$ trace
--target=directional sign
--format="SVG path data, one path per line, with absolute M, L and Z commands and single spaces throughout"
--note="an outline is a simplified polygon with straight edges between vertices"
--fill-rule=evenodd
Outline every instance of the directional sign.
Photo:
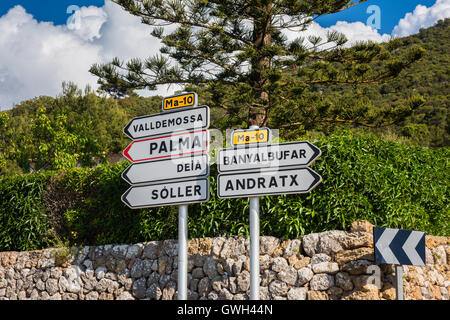
M 209 200 L 210 193 L 209 188 L 209 182 L 208 178 L 201 178 L 192 180 L 173 182 L 167 182 L 162 184 L 142 186 L 134 186 L 127 190 L 122 196 L 122 201 L 129 207 L 133 209 L 170 205 L 194 203 L 205 202 Z
M 147 162 L 135 163 L 129 166 L 122 174 L 122 178 L 130 184 L 135 185 L 140 184 L 160 182 L 165 180 L 180 179 L 209 176 L 208 154 L 201 154 L 192 156 L 177 158 L 172 158 Z
M 375 262 L 382 263 L 402 265 L 411 265 L 424 266 L 426 261 L 425 254 L 425 232 L 397 229 L 373 227 L 373 232 L 375 256 Z
M 163 113 L 135 118 L 131 120 L 129 124 L 124 129 L 124 133 L 132 139 L 135 140 L 171 133 L 196 129 L 207 129 L 209 126 L 210 114 L 208 106 L 201 106 L 201 107 L 184 110 L 178 110 L 168 113 Z
M 162 102 L 162 110 L 164 111 L 168 111 L 181 108 L 196 107 L 198 104 L 198 97 L 196 93 L 194 92 L 190 92 L 188 93 L 183 93 L 178 95 L 167 97 L 164 98 Z
M 307 141 L 296 142 L 261 146 L 257 146 L 246 148 L 235 148 L 219 150 L 217 159 L 219 172 L 239 171 L 240 170 L 246 171 L 254 169 L 267 168 L 302 166 L 308 166 L 321 155 L 321 150 Z
M 124 150 L 123 155 L 132 162 L 138 162 L 155 160 L 160 159 L 207 152 L 208 144 L 208 134 L 207 130 L 202 130 L 198 131 L 184 132 L 176 134 L 134 141 Z
M 256 129 L 234 130 L 231 137 L 231 141 L 234 146 L 244 145 L 257 144 L 266 143 L 270 142 L 272 136 L 269 128 L 258 128 Z
M 262 171 L 258 172 L 238 172 L 226 174 L 219 174 L 218 179 L 218 194 L 219 198 L 252 197 L 257 196 L 283 194 L 305 193 L 310 191 L 322 181 L 321 176 L 308 167 L 302 168 Z

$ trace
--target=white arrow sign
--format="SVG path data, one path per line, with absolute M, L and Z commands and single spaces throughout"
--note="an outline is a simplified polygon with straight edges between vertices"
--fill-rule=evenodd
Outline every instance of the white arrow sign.
M 306 168 L 287 169 L 256 172 L 238 172 L 226 174 L 219 174 L 218 179 L 218 194 L 219 198 L 251 197 L 256 196 L 283 194 L 305 193 L 310 191 L 322 181 L 321 177 L 314 171 L 308 167 Z
M 208 131 L 204 130 L 200 131 L 184 132 L 181 133 L 142 140 L 134 141 L 124 150 L 123 155 L 132 162 L 138 162 L 155 160 L 160 159 L 207 152 L 208 146 Z
M 135 163 L 129 166 L 122 174 L 122 178 L 130 184 L 134 185 L 159 182 L 167 180 L 200 177 L 209 175 L 209 163 L 207 154 L 201 154 L 192 156 L 177 158 L 172 158 L 147 162 Z
M 375 258 L 375 262 L 400 265 L 413 265 L 424 266 L 426 258 L 425 253 L 425 233 L 420 231 L 414 231 L 398 229 L 374 227 L 373 230 Z
M 125 194 L 122 195 L 122 201 L 129 207 L 133 209 L 140 208 L 154 207 L 168 205 L 173 205 L 206 202 L 209 200 L 210 193 L 209 190 L 209 181 L 207 177 L 199 179 L 176 182 L 169 182 L 161 184 L 144 186 L 134 186 L 127 190 Z
M 264 168 L 271 168 L 297 166 L 308 166 L 321 155 L 321 150 L 306 140 L 305 141 L 295 142 L 251 147 L 247 148 L 243 148 L 223 149 L 218 151 L 218 172 L 240 171 Z
M 208 106 L 201 106 L 201 107 L 184 110 L 175 111 L 168 113 L 167 112 L 158 114 L 134 118 L 130 122 L 124 129 L 124 133 L 133 140 L 146 138 L 175 132 L 186 131 L 197 129 L 207 129 L 209 126 L 210 114 Z

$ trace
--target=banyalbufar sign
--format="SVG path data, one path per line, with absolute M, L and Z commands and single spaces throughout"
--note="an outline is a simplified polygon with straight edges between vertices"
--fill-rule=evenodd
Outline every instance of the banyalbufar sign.
M 249 148 L 232 148 L 219 150 L 218 157 L 218 168 L 220 172 L 224 172 L 268 168 L 287 167 L 308 166 L 321 155 L 321 150 L 306 140 L 298 142 L 293 142 L 278 144 L 248 147 Z

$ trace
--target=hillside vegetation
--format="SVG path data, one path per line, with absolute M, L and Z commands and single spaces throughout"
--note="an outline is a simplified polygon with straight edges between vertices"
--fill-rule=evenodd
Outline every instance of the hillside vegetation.
M 419 230 L 435 235 L 450 236 L 450 206 L 449 197 L 450 175 L 449 60 L 450 18 L 415 35 L 400 39 L 404 44 L 397 49 L 399 55 L 410 46 L 419 45 L 427 50 L 426 56 L 400 73 L 398 77 L 384 84 L 330 87 L 316 85 L 303 88 L 286 104 L 273 110 L 270 127 L 279 128 L 282 141 L 309 140 L 319 147 L 323 154 L 311 167 L 323 177 L 322 183 L 309 194 L 261 197 L 261 234 L 285 238 L 293 238 L 312 232 L 346 228 L 353 220 L 366 219 L 378 226 Z M 62 93 L 56 98 L 44 96 L 25 101 L 0 115 L 0 250 L 32 250 L 51 246 L 131 243 L 177 237 L 177 206 L 132 211 L 119 200 L 129 186 L 120 175 L 130 163 L 109 163 L 108 156 L 121 153 L 130 142 L 122 130 L 132 117 L 160 113 L 162 97 L 141 98 L 135 95 L 120 99 L 100 96 L 87 87 L 84 92 L 71 83 L 64 83 Z M 213 165 L 210 173 L 211 199 L 208 203 L 189 205 L 189 236 L 193 238 L 223 235 L 248 235 L 248 199 L 219 199 L 216 195 L 217 167 Z M 201 87 L 188 87 L 199 92 L 200 104 L 211 105 L 211 128 L 248 127 L 239 116 L 230 116 L 215 104 L 214 95 Z M 329 117 L 316 122 L 315 112 L 325 112 Z M 292 70 L 283 77 L 301 77 L 299 70 Z M 386 123 L 392 116 L 395 111 L 395 122 Z
M 281 129 L 281 136 L 292 141 L 302 135 L 328 135 L 343 128 L 359 132 L 372 132 L 385 139 L 402 142 L 411 145 L 433 147 L 450 146 L 449 88 L 450 56 L 447 48 L 450 41 L 450 19 L 445 19 L 433 27 L 421 30 L 418 34 L 400 39 L 404 44 L 397 49 L 399 55 L 412 46 L 420 44 L 427 52 L 425 56 L 400 73 L 398 77 L 383 84 L 359 85 L 345 85 L 329 87 L 316 85 L 299 90 L 298 97 L 292 97 L 287 104 L 273 110 L 270 127 Z M 45 96 L 25 101 L 6 112 L 0 112 L 0 175 L 30 172 L 30 165 L 35 171 L 72 168 L 78 163 L 84 166 L 89 166 L 106 161 L 106 155 L 120 153 L 130 142 L 121 131 L 131 118 L 160 112 L 161 97 L 142 98 L 134 94 L 127 98 L 117 99 L 100 96 L 88 88 L 83 91 L 70 83 L 64 83 L 61 95 L 55 98 Z M 212 128 L 247 127 L 238 117 L 227 115 L 221 107 L 215 105 L 215 96 L 201 87 L 189 87 L 199 92 L 200 104 L 213 106 L 211 114 Z M 288 77 L 302 76 L 297 70 L 283 76 Z M 330 118 L 316 117 L 316 113 L 327 113 Z M 397 120 L 386 123 L 392 117 Z M 238 104 L 231 109 L 240 109 Z
M 354 124 L 363 130 L 375 132 L 382 136 L 394 134 L 410 143 L 423 146 L 437 147 L 450 145 L 450 81 L 450 52 L 448 48 L 450 41 L 450 19 L 440 20 L 434 27 L 423 29 L 417 34 L 402 38 L 403 47 L 397 50 L 400 52 L 410 46 L 419 45 L 427 51 L 426 55 L 419 61 L 400 73 L 398 77 L 383 84 L 369 85 L 362 85 L 357 87 L 345 86 L 332 90 L 323 86 L 316 86 L 313 90 L 320 91 L 336 105 L 352 110 L 352 103 L 360 108 L 372 108 L 380 110 L 389 110 L 389 106 L 394 106 L 395 108 L 412 107 L 412 110 L 405 109 L 406 116 L 386 127 L 372 128 L 363 125 Z M 361 119 L 362 124 L 369 119 Z
M 345 229 L 353 220 L 366 219 L 378 226 L 419 230 L 435 235 L 450 236 L 449 171 L 450 148 L 433 150 L 384 141 L 372 136 L 358 136 L 345 131 L 312 142 L 321 149 L 323 154 L 311 167 L 323 177 L 323 182 L 308 194 L 262 197 L 260 204 L 260 218 L 261 234 L 285 238 L 294 238 L 307 233 L 336 229 Z M 128 166 L 127 162 L 101 165 L 94 168 L 76 168 L 60 171 L 11 176 L 0 180 L 0 250 L 28 250 L 57 245 L 86 245 L 118 243 L 131 243 L 154 240 L 177 238 L 177 206 L 172 206 L 148 209 L 131 210 L 121 202 L 120 197 L 129 186 L 119 175 Z M 189 205 L 189 238 L 212 237 L 222 235 L 248 235 L 248 198 L 218 199 L 216 193 L 217 170 L 215 164 L 211 169 L 211 200 L 204 204 Z

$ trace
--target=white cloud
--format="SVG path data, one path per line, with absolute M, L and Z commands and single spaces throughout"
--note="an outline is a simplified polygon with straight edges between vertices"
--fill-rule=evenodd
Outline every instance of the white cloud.
M 89 73 L 90 66 L 95 63 L 110 62 L 113 57 L 119 57 L 123 60 L 137 57 L 146 58 L 158 52 L 160 45 L 150 34 L 150 28 L 141 23 L 140 19 L 129 14 L 110 1 L 106 1 L 104 7 L 83 7 L 69 18 L 67 25 L 56 26 L 48 22 L 38 22 L 19 5 L 14 7 L 5 15 L 0 18 L 0 76 L 0 108 L 7 109 L 24 100 L 43 95 L 55 96 L 61 92 L 61 85 L 63 81 L 73 81 L 83 89 L 86 85 L 97 88 L 97 78 Z M 142 91 L 141 95 L 170 94 L 166 87 L 162 86 L 156 91 Z M 180 88 L 172 87 L 171 92 Z
M 345 21 L 338 21 L 335 25 L 325 28 L 314 22 L 311 23 L 307 30 L 303 31 L 290 31 L 286 32 L 287 39 L 292 40 L 298 37 L 302 37 L 305 38 L 305 44 L 308 45 L 307 38 L 310 36 L 320 36 L 324 42 L 327 38 L 327 32 L 336 31 L 344 34 L 348 40 L 343 47 L 349 47 L 360 41 L 366 41 L 381 42 L 388 41 L 391 37 L 387 34 L 380 35 L 377 30 L 360 22 L 354 22 L 350 23 Z M 324 49 L 334 46 L 334 44 L 328 44 L 320 47 Z
M 55 96 L 60 93 L 62 81 L 73 81 L 83 88 L 87 85 L 97 89 L 97 78 L 88 72 L 91 64 L 110 62 L 114 56 L 126 61 L 135 57 L 146 58 L 159 52 L 160 42 L 149 34 L 152 29 L 111 1 L 106 0 L 103 7 L 83 7 L 69 18 L 67 25 L 56 26 L 48 22 L 38 22 L 19 5 L 14 7 L 5 15 L 0 18 L 0 107 L 9 109 L 16 103 L 41 95 Z M 349 40 L 345 46 L 349 46 L 358 41 L 368 41 L 381 42 L 389 40 L 390 35 L 377 33 L 378 31 L 360 22 L 339 21 L 334 26 L 324 28 L 314 21 L 304 33 L 290 31 L 285 34 L 291 39 L 301 36 L 306 38 L 310 35 L 320 36 L 325 40 L 327 31 L 335 30 L 345 34 Z M 450 16 L 450 0 L 438 0 L 430 9 L 419 4 L 414 11 L 405 15 L 394 29 L 392 35 L 403 36 L 418 32 L 419 28 L 432 26 L 437 20 Z M 169 88 L 162 86 L 156 91 L 139 91 L 141 95 L 168 95 L 179 89 L 178 85 Z
M 392 35 L 401 37 L 410 35 L 419 32 L 420 28 L 426 28 L 431 26 L 435 24 L 438 20 L 443 19 L 450 17 L 450 0 L 437 0 L 435 4 L 429 8 L 422 5 L 418 5 L 412 13 L 407 13 L 404 18 L 399 21 L 398 25 L 394 27 Z
M 16 6 L 0 19 L 0 66 L 0 106 L 10 108 L 15 103 L 41 95 L 55 95 L 59 93 L 62 81 L 69 80 L 79 83 L 95 84 L 95 79 L 87 74 L 90 62 L 101 60 L 100 47 L 95 45 L 87 45 L 84 41 L 74 34 L 66 31 L 63 27 L 44 22 L 39 23 L 20 6 Z
M 85 40 L 93 40 L 101 37 L 100 33 L 100 29 L 104 23 L 108 20 L 108 15 L 105 10 L 101 8 L 93 6 L 80 8 L 74 5 L 77 9 L 67 20 L 67 28 L 82 39 Z

